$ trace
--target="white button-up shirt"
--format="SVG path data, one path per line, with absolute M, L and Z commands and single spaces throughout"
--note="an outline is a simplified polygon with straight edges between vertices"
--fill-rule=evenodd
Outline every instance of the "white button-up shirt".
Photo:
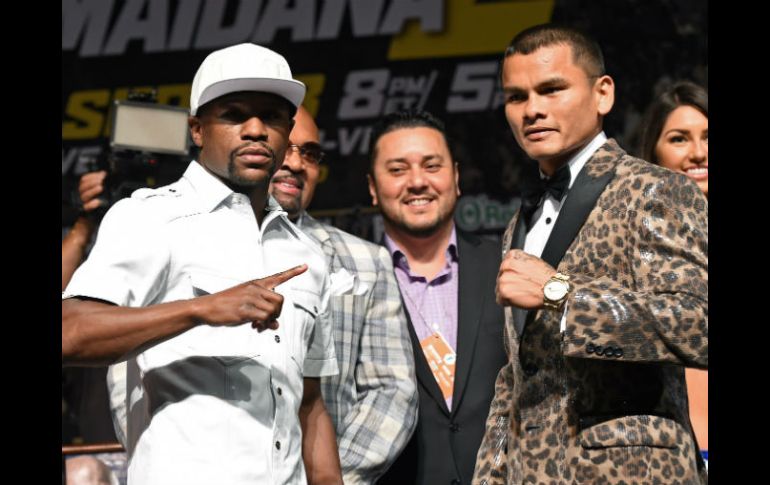
M 306 484 L 302 455 L 300 422 L 297 415 L 303 392 L 303 377 L 322 377 L 338 373 L 329 319 L 316 318 L 326 310 L 328 298 L 328 273 L 322 250 L 292 224 L 271 196 L 261 228 L 258 224 L 247 196 L 234 192 L 194 161 L 177 183 L 157 189 L 142 189 L 115 204 L 104 218 L 92 254 L 74 275 L 63 296 L 82 296 L 96 298 L 124 306 L 138 307 L 191 298 L 213 293 L 305 263 L 310 269 L 275 288 L 285 298 L 277 330 L 256 331 L 248 323 L 231 327 L 199 325 L 177 336 L 149 344 L 128 357 L 127 385 L 129 477 L 130 484 Z
M 551 193 L 546 191 L 544 199 L 532 216 L 530 229 L 526 236 L 523 251 L 540 258 L 549 238 L 567 194 L 563 196 L 561 200 L 556 200 Z M 606 134 L 602 131 L 567 162 L 570 172 L 569 188 L 571 189 L 578 175 L 589 159 L 607 140 Z M 540 178 L 546 178 L 545 174 L 540 170 Z
M 562 205 L 568 194 L 564 195 L 561 200 L 556 200 L 551 193 L 547 192 L 539 208 L 532 214 L 531 227 L 526 236 L 523 251 L 540 258 L 560 212 Z M 569 188 L 571 189 L 578 175 L 592 155 L 607 141 L 606 134 L 602 131 L 567 162 L 570 172 Z M 567 304 L 564 309 L 560 324 L 560 331 L 564 332 L 566 328 Z M 545 174 L 540 170 L 540 178 L 546 178 Z

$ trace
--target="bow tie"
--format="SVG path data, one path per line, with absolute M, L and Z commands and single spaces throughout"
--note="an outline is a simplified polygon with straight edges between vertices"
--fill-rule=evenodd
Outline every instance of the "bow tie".
M 556 201 L 561 201 L 562 197 L 567 193 L 570 181 L 570 172 L 568 164 L 564 164 L 552 177 L 545 179 L 538 178 L 523 188 L 522 193 L 521 213 L 527 228 L 529 228 L 532 216 L 539 206 L 544 197 L 549 193 Z

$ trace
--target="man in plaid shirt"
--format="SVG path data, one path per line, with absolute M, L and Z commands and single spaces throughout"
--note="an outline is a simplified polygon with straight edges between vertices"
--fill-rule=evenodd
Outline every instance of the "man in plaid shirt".
M 319 176 L 322 154 L 317 126 L 308 112 L 300 106 L 295 119 L 295 125 L 290 134 L 290 145 L 283 162 L 272 178 L 270 192 L 288 214 L 290 220 L 319 243 L 325 254 L 330 268 L 332 293 L 329 309 L 332 320 L 339 374 L 321 380 L 323 399 L 336 428 L 344 484 L 372 484 L 394 463 L 416 427 L 418 397 L 415 380 L 413 351 L 391 259 L 386 249 L 316 220 L 304 212 L 311 201 Z

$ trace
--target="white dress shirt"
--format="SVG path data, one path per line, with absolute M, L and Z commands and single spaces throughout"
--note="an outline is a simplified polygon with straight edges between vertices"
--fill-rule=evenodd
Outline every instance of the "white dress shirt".
M 557 219 L 563 203 L 567 196 L 568 192 L 558 201 L 547 191 L 544 199 L 533 214 L 530 228 L 526 236 L 523 251 L 540 258 Z M 607 140 L 606 134 L 602 131 L 588 144 L 568 161 L 570 176 L 569 188 L 571 189 L 577 176 L 588 160 Z M 561 331 L 566 330 L 566 315 L 567 309 L 565 304 L 564 313 L 561 320 Z M 541 170 L 540 175 L 542 179 L 547 177 Z
M 285 297 L 278 329 L 258 332 L 248 324 L 229 327 L 201 324 L 177 336 L 149 344 L 127 357 L 127 447 L 130 459 L 128 474 L 130 484 L 306 484 L 298 413 L 303 391 L 303 377 L 333 376 L 338 371 L 329 321 L 317 317 L 326 310 L 328 299 L 328 272 L 321 248 L 289 222 L 285 213 L 271 196 L 261 228 L 257 223 L 248 197 L 232 191 L 196 162 L 192 162 L 179 182 L 157 189 L 142 189 L 115 204 L 103 220 L 94 249 L 72 279 L 63 296 L 87 296 L 123 306 L 140 307 L 210 294 L 305 263 L 310 269 L 275 289 Z

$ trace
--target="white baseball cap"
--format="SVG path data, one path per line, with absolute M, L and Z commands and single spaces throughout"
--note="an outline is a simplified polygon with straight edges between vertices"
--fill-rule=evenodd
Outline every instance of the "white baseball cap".
M 195 116 L 199 107 L 210 101 L 229 93 L 243 91 L 256 91 L 272 93 L 281 96 L 299 108 L 307 89 L 303 83 L 292 78 L 290 68 L 285 58 L 272 50 L 250 43 L 243 43 L 212 52 L 203 61 L 195 75 L 192 85 L 190 101 L 190 113 Z

